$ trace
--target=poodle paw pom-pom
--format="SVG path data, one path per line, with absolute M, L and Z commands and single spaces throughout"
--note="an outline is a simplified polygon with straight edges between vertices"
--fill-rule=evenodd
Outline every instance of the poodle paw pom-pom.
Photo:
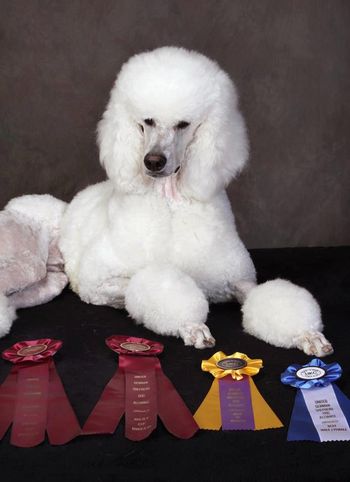
M 204 325 L 209 311 L 209 306 L 204 294 L 192 279 L 186 274 L 171 265 L 152 265 L 141 270 L 131 278 L 125 297 L 125 306 L 131 317 L 148 328 L 159 334 L 178 336 L 182 337 L 187 344 L 202 348 L 213 342 L 209 329 Z
M 323 327 L 320 308 L 317 302 L 309 291 L 286 280 L 276 279 L 264 283 L 255 287 L 250 290 L 242 307 L 243 319 L 243 327 L 246 332 L 262 340 L 275 346 L 287 348 L 298 348 L 311 355 L 324 356 L 331 353 L 334 349 L 321 333 Z

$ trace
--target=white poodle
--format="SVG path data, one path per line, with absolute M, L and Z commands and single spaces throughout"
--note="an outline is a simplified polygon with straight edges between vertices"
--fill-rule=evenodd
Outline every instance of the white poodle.
M 308 354 L 321 356 L 332 352 L 332 347 L 323 335 L 319 306 L 310 293 L 284 280 L 276 280 L 257 286 L 255 269 L 249 254 L 239 237 L 225 188 L 243 167 L 248 159 L 248 143 L 244 121 L 238 109 L 236 90 L 228 75 L 213 61 L 198 53 L 175 47 L 164 47 L 132 57 L 123 67 L 112 90 L 107 108 L 98 126 L 98 139 L 101 163 L 107 172 L 108 180 L 85 189 L 74 198 L 64 215 L 60 245 L 65 261 L 65 268 L 74 291 L 86 302 L 126 309 L 135 320 L 159 334 L 181 336 L 186 344 L 201 348 L 214 345 L 215 341 L 206 325 L 209 302 L 220 302 L 237 298 L 242 303 L 244 330 L 276 346 L 300 348 Z

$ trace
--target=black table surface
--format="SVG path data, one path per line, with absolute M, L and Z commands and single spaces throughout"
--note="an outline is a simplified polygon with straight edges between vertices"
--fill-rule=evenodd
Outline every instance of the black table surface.
M 131 442 L 124 437 L 124 420 L 113 435 L 78 437 L 65 446 L 50 446 L 47 441 L 37 447 L 26 449 L 10 446 L 8 433 L 0 443 L 0 468 L 1 480 L 12 481 L 40 480 L 97 481 L 170 481 L 174 480 L 209 481 L 240 480 L 259 481 L 350 481 L 350 442 L 286 442 L 287 430 L 296 391 L 279 383 L 280 373 L 291 363 L 307 363 L 311 358 L 296 349 L 289 350 L 273 347 L 242 332 L 240 307 L 236 302 L 210 306 L 208 324 L 217 341 L 215 349 L 198 350 L 184 346 L 182 340 L 157 335 L 133 323 L 125 311 L 85 304 L 67 288 L 60 296 L 48 304 L 20 311 L 10 335 L 0 340 L 0 351 L 18 341 L 46 337 L 64 340 L 64 345 L 55 358 L 56 366 L 80 422 L 84 422 L 98 399 L 103 388 L 117 368 L 117 356 L 105 346 L 105 338 L 113 334 L 118 334 L 142 337 L 163 342 L 165 349 L 160 358 L 164 372 L 172 381 L 192 412 L 196 410 L 212 383 L 212 376 L 200 370 L 201 360 L 209 358 L 215 351 L 221 350 L 228 354 L 239 351 L 264 360 L 264 368 L 254 379 L 261 393 L 286 426 L 281 429 L 254 431 L 200 431 L 190 440 L 178 440 L 166 431 L 159 420 L 157 428 L 148 439 L 141 442 Z M 309 289 L 320 302 L 325 326 L 325 334 L 334 345 L 335 353 L 324 360 L 328 362 L 337 361 L 343 366 L 343 375 L 337 385 L 350 398 L 350 247 L 334 248 L 312 248 L 257 250 L 251 251 L 259 276 L 259 282 L 278 277 L 286 278 Z M 0 383 L 4 380 L 11 366 L 4 359 L 0 364 Z

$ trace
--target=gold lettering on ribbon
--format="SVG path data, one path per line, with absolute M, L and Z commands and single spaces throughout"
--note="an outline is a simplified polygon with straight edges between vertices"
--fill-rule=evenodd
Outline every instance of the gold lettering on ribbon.
M 246 413 L 245 406 L 245 398 L 240 389 L 233 386 L 228 389 L 227 397 L 228 403 L 227 405 L 230 416 L 230 422 L 235 422 L 238 420 L 242 422 L 242 423 L 246 422 L 245 413 Z
M 134 374 L 132 378 L 131 389 L 134 394 L 133 398 L 132 403 L 133 408 L 131 416 L 131 430 L 137 432 L 146 431 L 152 428 L 150 416 L 150 401 L 148 398 L 151 388 L 149 380 L 147 375 Z

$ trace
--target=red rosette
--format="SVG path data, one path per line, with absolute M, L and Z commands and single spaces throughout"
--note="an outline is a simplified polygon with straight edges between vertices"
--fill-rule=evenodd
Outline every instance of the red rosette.
M 40 362 L 54 355 L 62 346 L 62 341 L 48 338 L 42 338 L 44 339 L 33 340 L 18 342 L 9 348 L 3 351 L 2 356 L 4 359 L 9 361 L 14 364 L 29 362 Z
M 144 356 L 155 356 L 161 353 L 164 347 L 161 343 L 152 341 L 147 339 L 135 337 L 131 337 L 119 335 L 113 335 L 106 339 L 106 343 L 109 348 L 114 351 L 121 355 Z
M 186 405 L 170 381 L 164 374 L 157 356 L 163 351 L 163 344 L 142 338 L 114 335 L 105 340 L 108 347 L 119 354 L 119 368 L 105 388 L 100 399 L 91 413 L 83 428 L 83 434 L 90 434 L 113 433 L 125 412 L 125 436 L 130 440 L 139 441 L 148 437 L 156 427 L 158 415 L 169 432 L 180 438 L 190 438 L 197 431 L 198 427 Z
M 1 354 L 4 359 L 14 364 L 9 374 L 0 388 L 0 441 L 12 424 L 11 439 L 11 444 L 20 447 L 32 447 L 41 443 L 45 438 L 45 432 L 47 432 L 51 444 L 56 445 L 64 444 L 79 434 L 81 429 L 65 392 L 61 381 L 55 367 L 52 357 L 62 347 L 62 341 L 48 338 L 25 341 L 16 343 Z

